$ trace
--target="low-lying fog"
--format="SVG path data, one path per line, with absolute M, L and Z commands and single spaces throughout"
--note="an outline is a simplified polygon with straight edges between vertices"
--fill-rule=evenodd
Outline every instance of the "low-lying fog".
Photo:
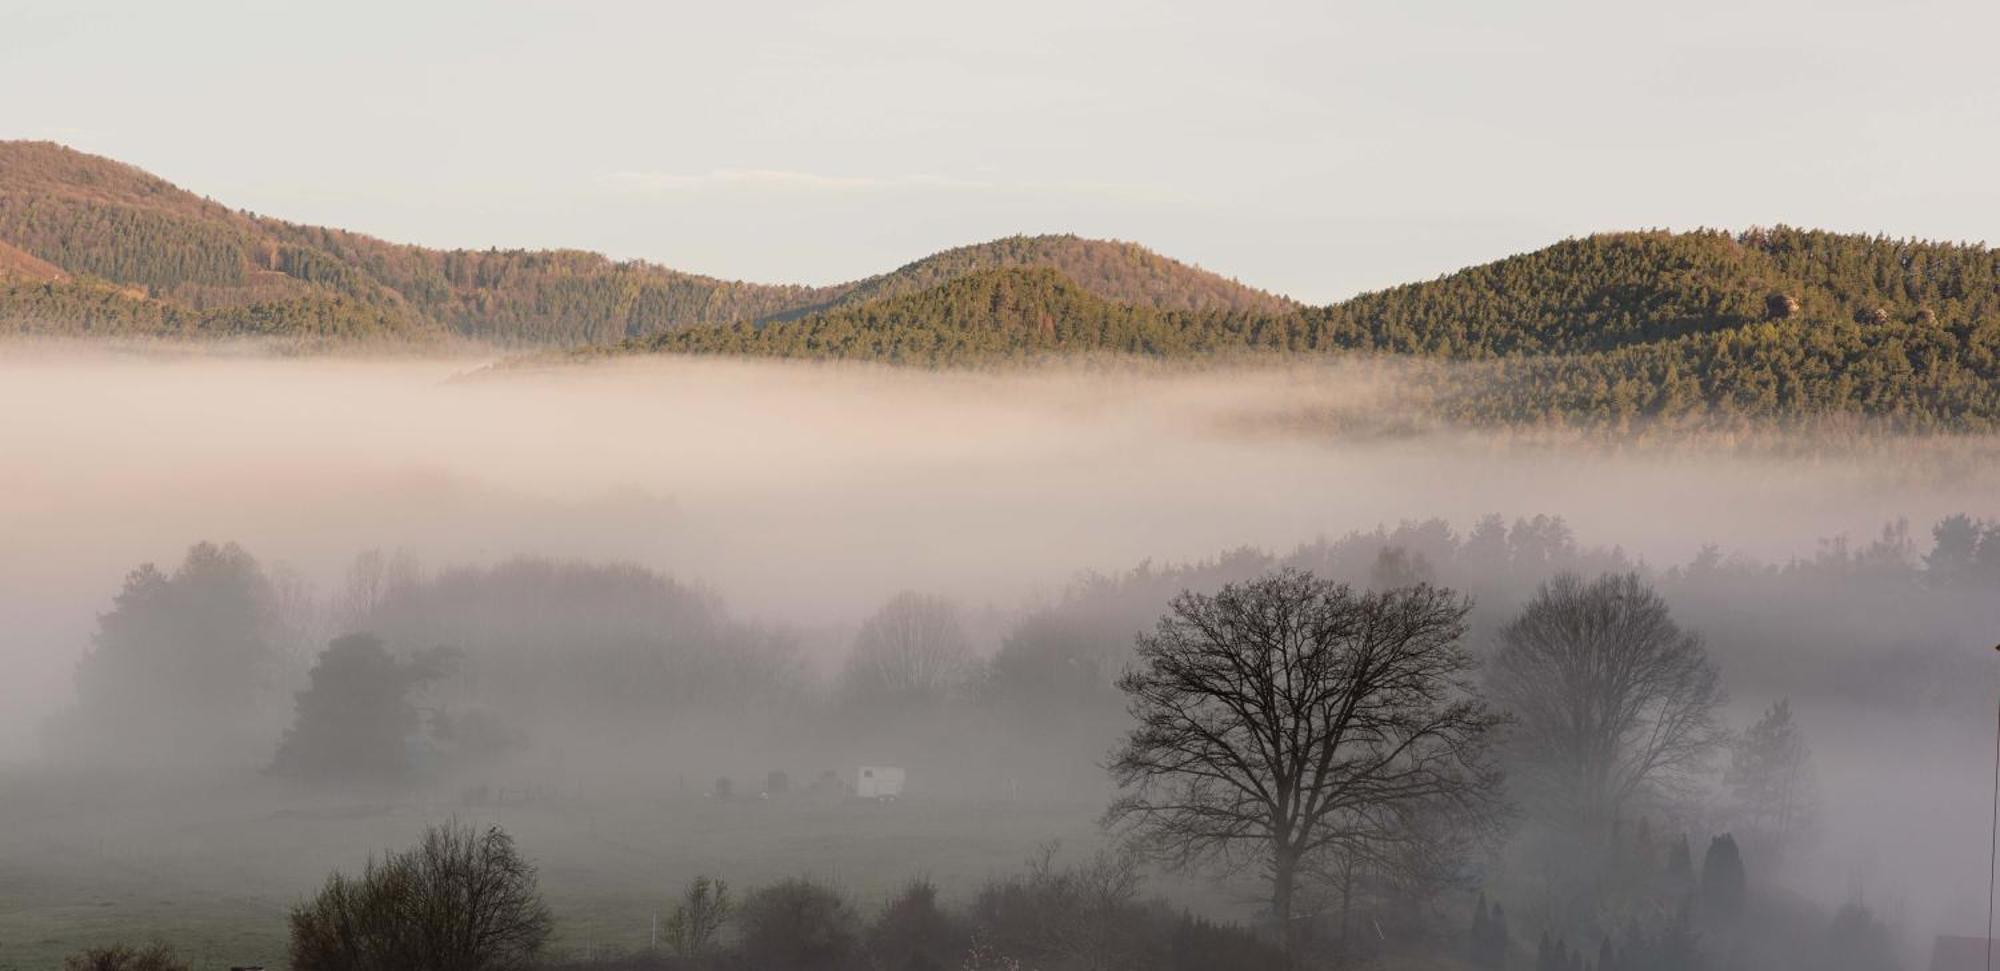
M 344 360 L 41 348 L 0 349 L 0 739 L 0 763 L 36 760 L 45 721 L 70 702 L 74 669 L 127 572 L 149 560 L 170 571 L 196 541 L 238 542 L 299 597 L 331 597 L 361 550 L 403 550 L 426 568 L 495 564 L 523 555 L 636 563 L 713 591 L 736 618 L 794 632 L 814 667 L 832 672 L 860 622 L 901 589 L 942 595 L 987 621 L 971 625 L 978 650 L 992 651 L 1013 618 L 1058 596 L 1078 573 L 1205 560 L 1246 545 L 1281 555 L 1315 540 L 1435 517 L 1465 533 L 1484 515 L 1563 517 L 1581 548 L 1616 549 L 1657 572 L 1692 562 L 1707 544 L 1764 564 L 1811 558 L 1841 535 L 1862 546 L 1902 519 L 1920 556 L 1944 516 L 2000 517 L 2000 450 L 1984 440 L 1774 448 L 1717 441 L 1607 445 L 1559 436 L 1367 431 L 1392 371 L 1331 366 L 1202 371 L 1075 368 L 976 376 L 799 364 L 669 360 L 544 370 L 480 371 L 483 360 Z M 1665 594 L 1687 627 L 1736 610 L 1762 619 L 1709 641 L 1732 691 L 1731 723 L 1742 728 L 1775 697 L 1791 695 L 1819 759 L 1829 844 L 1819 889 L 1831 897 L 1866 883 L 1915 910 L 1911 932 L 1977 932 L 1961 894 L 1982 880 L 1987 801 L 1990 711 L 1977 684 L 1942 706 L 1901 688 L 1859 699 L 1847 677 L 1816 673 L 1817 604 L 1738 606 L 1725 583 L 1696 604 Z M 1926 630 L 1922 657 L 1959 657 L 1999 638 L 1972 614 Z

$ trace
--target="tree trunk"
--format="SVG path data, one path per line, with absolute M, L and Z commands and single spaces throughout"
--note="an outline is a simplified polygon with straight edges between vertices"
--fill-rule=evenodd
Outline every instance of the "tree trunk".
M 1288 849 L 1281 847 L 1274 854 L 1273 863 L 1272 898 L 1274 914 L 1279 926 L 1281 944 L 1290 966 L 1299 966 L 1298 934 L 1294 912 L 1294 899 L 1297 871 L 1297 855 Z

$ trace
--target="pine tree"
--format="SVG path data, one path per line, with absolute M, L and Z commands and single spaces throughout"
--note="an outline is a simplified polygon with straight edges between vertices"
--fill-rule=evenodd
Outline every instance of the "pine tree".
M 1736 842 L 1731 834 L 1725 833 L 1712 839 L 1704 858 L 1701 879 L 1701 892 L 1705 913 L 1715 919 L 1731 923 L 1742 914 L 1747 890 L 1745 868 Z

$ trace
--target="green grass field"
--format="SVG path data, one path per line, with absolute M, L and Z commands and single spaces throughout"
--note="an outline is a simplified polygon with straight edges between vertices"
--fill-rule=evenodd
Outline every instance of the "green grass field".
M 93 944 L 165 940 L 202 970 L 247 963 L 283 967 L 287 908 L 334 869 L 358 870 L 373 852 L 410 845 L 426 824 L 451 818 L 503 825 L 540 869 L 543 890 L 558 918 L 557 953 L 645 946 L 655 914 L 696 874 L 716 875 L 742 890 L 789 875 L 808 874 L 837 883 L 867 912 L 908 879 L 928 876 L 953 900 L 964 900 L 984 879 L 1017 871 L 1044 843 L 1060 841 L 1060 858 L 1080 859 L 1101 844 L 1096 803 L 1036 804 L 911 799 L 887 805 L 809 799 L 716 801 L 698 796 L 559 796 L 507 808 L 466 808 L 451 801 L 307 800 L 255 784 L 206 789 L 190 786 L 136 790 L 15 774 L 0 779 L 0 971 L 59 968 L 62 956 Z

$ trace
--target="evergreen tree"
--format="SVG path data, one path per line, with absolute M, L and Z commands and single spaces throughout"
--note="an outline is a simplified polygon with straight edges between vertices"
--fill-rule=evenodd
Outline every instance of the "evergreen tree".
M 1701 876 L 1701 892 L 1705 914 L 1722 922 L 1732 922 L 1742 915 L 1747 891 L 1745 867 L 1733 835 L 1725 833 L 1712 839 L 1704 858 Z

